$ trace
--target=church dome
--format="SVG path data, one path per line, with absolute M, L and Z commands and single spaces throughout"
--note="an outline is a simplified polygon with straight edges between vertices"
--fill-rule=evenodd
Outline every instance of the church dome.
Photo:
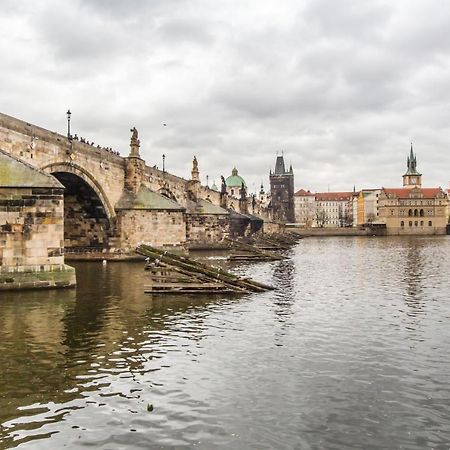
M 233 168 L 231 176 L 227 177 L 226 182 L 227 187 L 232 188 L 241 188 L 243 183 L 245 187 L 246 185 L 245 180 L 239 175 L 238 174 L 238 170 L 235 168 Z

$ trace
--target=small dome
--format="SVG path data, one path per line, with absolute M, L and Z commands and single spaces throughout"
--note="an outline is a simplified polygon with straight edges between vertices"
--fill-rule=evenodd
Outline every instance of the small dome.
M 241 188 L 243 183 L 245 187 L 246 185 L 245 180 L 239 175 L 238 174 L 238 170 L 235 168 L 233 168 L 231 176 L 227 177 L 226 182 L 227 187 L 234 188 Z
M 211 185 L 211 190 L 218 191 L 218 188 L 214 180 L 212 187 Z

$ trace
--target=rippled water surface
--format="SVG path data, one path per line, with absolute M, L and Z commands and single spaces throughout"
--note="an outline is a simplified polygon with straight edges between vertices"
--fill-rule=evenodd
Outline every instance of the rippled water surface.
M 142 263 L 77 263 L 79 288 L 71 291 L 0 293 L 0 446 L 36 449 L 80 448 L 129 449 L 140 448 L 265 449 L 450 449 L 450 239 L 446 237 L 426 238 L 348 238 L 304 239 L 288 253 L 289 259 L 279 262 L 236 265 L 233 270 L 276 285 L 277 291 L 232 298 L 212 297 L 154 297 L 144 294 L 145 278 Z M 152 403 L 155 410 L 147 412 L 147 404 Z

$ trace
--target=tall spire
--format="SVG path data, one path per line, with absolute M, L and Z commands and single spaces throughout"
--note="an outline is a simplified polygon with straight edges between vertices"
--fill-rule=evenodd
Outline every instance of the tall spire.
M 407 174 L 418 174 L 417 169 L 417 159 L 415 154 L 414 154 L 412 141 L 411 143 L 410 153 L 407 159 Z
M 422 183 L 421 174 L 417 170 L 417 159 L 413 149 L 413 145 L 411 141 L 410 153 L 407 159 L 407 172 L 403 176 L 403 187 L 420 187 Z

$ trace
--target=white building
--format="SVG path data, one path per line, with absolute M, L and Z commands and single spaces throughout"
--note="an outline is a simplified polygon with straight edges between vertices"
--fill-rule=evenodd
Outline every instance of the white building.
M 315 193 L 316 213 L 315 226 L 324 227 L 338 227 L 351 226 L 353 222 L 353 217 L 352 202 L 354 194 L 353 192 L 324 192 L 324 193 Z
M 353 222 L 353 199 L 356 194 L 353 192 L 330 192 L 312 193 L 308 190 L 301 189 L 294 194 L 295 214 L 296 222 L 301 225 L 307 227 L 338 227 L 351 226 Z
M 295 193 L 294 197 L 295 219 L 297 224 L 306 227 L 312 227 L 314 224 L 316 211 L 315 204 L 315 195 L 308 190 L 301 189 Z

